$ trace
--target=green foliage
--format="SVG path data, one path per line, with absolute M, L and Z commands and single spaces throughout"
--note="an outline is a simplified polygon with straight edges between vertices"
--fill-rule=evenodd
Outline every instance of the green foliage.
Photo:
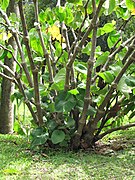
M 1 7 L 3 10 L 7 10 L 5 9 L 7 8 L 9 4 L 9 0 L 2 0 L 0 1 Z
M 56 75 L 54 79 L 54 83 L 52 84 L 51 89 L 58 90 L 63 90 L 64 88 L 64 82 L 65 74 L 66 72 L 64 68 L 63 68 L 61 69 L 60 69 L 58 73 Z
M 113 128 L 117 128 L 124 124 L 123 119 L 124 115 L 128 115 L 129 119 L 133 118 L 135 114 L 134 109 L 135 105 L 133 100 L 135 95 L 135 75 L 133 63 L 125 68 L 125 64 L 123 59 L 130 49 L 131 42 L 125 43 L 129 38 L 125 32 L 129 22 L 131 14 L 133 16 L 134 2 L 129 0 L 120 2 L 121 1 L 109 0 L 105 1 L 100 11 L 95 15 L 93 11 L 94 6 L 91 1 L 85 6 L 86 1 L 78 0 L 68 0 L 66 3 L 62 1 L 63 4 L 60 7 L 56 6 L 57 1 L 39 1 L 39 10 L 38 19 L 35 20 L 34 9 L 34 4 L 24 4 L 25 14 L 28 27 L 28 39 L 18 31 L 19 39 L 21 47 L 18 52 L 16 70 L 15 76 L 16 90 L 11 97 L 12 101 L 16 100 L 18 109 L 23 100 L 27 104 L 32 116 L 37 120 L 36 123 L 40 125 L 37 128 L 33 127 L 33 131 L 30 130 L 29 135 L 32 141 L 31 148 L 34 149 L 45 144 L 50 144 L 56 146 L 66 147 L 71 144 L 71 139 L 78 133 L 80 137 L 80 147 L 84 148 L 88 142 L 85 138 L 95 129 L 92 135 L 92 144 L 96 135 L 99 131 L 99 136 L 105 130 L 109 130 Z M 15 131 L 21 134 L 23 133 L 28 135 L 28 128 L 26 132 L 23 125 L 16 121 L 14 125 Z M 18 19 L 12 14 L 9 19 L 11 22 L 13 30 L 9 27 L 9 31 L 14 35 Z M 0 58 L 3 61 L 6 56 L 12 56 L 6 49 L 1 51 Z M 28 77 L 24 71 L 26 67 L 32 80 L 32 85 L 28 85 Z M 2 6 L 5 11 L 9 1 L 2 1 Z M 7 31 L 4 25 L 4 20 L 2 20 L 2 33 Z M 7 39 L 1 38 L 2 44 L 6 45 L 5 41 L 9 39 L 6 35 Z M 131 54 L 125 60 L 129 62 Z M 43 119 L 43 125 L 40 124 L 40 118 Z M 96 8 L 99 4 L 99 1 L 96 1 Z M 24 69 L 24 59 L 27 65 Z M 89 128 L 93 128 L 90 133 L 88 131 Z M 115 121 L 112 126 L 112 118 Z M 96 123 L 94 128 L 92 123 Z M 21 26 L 20 30 L 25 27 Z M 124 97 L 124 101 L 120 100 Z M 99 17 L 96 19 L 96 15 Z M 17 88 L 19 86 L 19 92 Z
M 0 57 L 0 61 L 1 60 L 3 59 L 7 56 L 8 52 L 7 50 L 4 50 Z
M 55 108 L 56 112 L 62 112 L 66 113 L 71 111 L 71 109 L 73 109 L 76 104 L 76 101 L 74 97 L 71 93 L 66 93 L 63 91 L 61 91 L 56 98 L 55 103 Z
M 132 0 L 126 0 L 126 5 L 129 10 L 131 10 L 135 8 L 135 2 Z
M 51 140 L 53 144 L 57 144 L 61 142 L 65 139 L 65 133 L 61 130 L 57 130 L 53 131 L 53 132 L 51 136 Z

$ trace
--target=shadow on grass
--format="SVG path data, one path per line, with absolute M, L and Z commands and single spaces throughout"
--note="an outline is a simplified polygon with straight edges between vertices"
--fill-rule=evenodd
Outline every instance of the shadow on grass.
M 23 137 L 16 136 L 10 135 L 0 135 L 0 180 L 17 180 L 21 179 L 26 180 L 32 179 L 51 180 L 62 180 L 60 179 L 69 180 L 87 180 L 96 179 L 94 180 L 102 179 L 100 180 L 107 179 L 128 180 L 135 178 L 135 173 L 134 169 L 135 161 L 135 156 L 134 147 L 130 147 L 112 154 L 103 155 L 97 154 L 93 152 L 87 152 L 79 151 L 78 153 L 62 151 L 57 151 L 49 150 L 51 151 L 46 150 L 44 154 L 32 154 L 28 149 L 28 145 Z M 120 138 L 124 137 L 128 138 L 131 134 L 134 134 L 134 128 L 128 132 L 124 136 L 120 134 Z

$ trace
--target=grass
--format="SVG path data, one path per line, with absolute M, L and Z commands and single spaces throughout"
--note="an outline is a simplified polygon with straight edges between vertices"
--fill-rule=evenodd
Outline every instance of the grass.
M 109 180 L 107 179 L 114 180 L 135 180 L 135 148 L 133 142 L 135 142 L 135 128 L 131 128 L 130 130 L 118 133 L 118 141 L 127 139 L 126 147 L 124 150 L 118 151 L 112 154 L 109 153 L 105 155 L 97 154 L 93 152 L 88 152 L 79 151 L 78 153 L 62 151 L 54 151 L 50 150 L 45 152 L 41 154 L 37 153 L 33 153 L 29 151 L 29 145 L 24 137 L 15 135 L 0 135 L 0 180 Z M 108 137 L 109 140 L 116 138 L 116 134 L 114 132 L 113 136 Z M 133 143 L 127 143 L 131 141 Z

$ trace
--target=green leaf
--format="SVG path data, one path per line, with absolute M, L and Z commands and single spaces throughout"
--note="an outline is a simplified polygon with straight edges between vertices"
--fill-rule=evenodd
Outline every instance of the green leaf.
M 66 122 L 66 126 L 70 128 L 73 127 L 74 127 L 75 123 L 75 120 L 73 118 L 69 117 L 68 117 Z
M 127 85 L 125 81 L 126 77 L 124 75 L 119 82 L 117 87 L 117 91 L 118 90 L 122 93 L 129 99 L 130 98 L 129 93 L 131 93 L 132 92 L 128 85 Z
M 7 56 L 9 59 L 12 58 L 12 54 L 9 52 L 8 51 Z
M 135 95 L 135 87 L 133 90 L 133 94 Z
M 68 54 L 64 49 L 63 52 L 59 59 L 60 64 L 61 63 L 63 63 L 67 62 L 68 58 Z
M 43 51 L 40 41 L 38 34 L 34 28 L 30 30 L 29 33 L 30 38 L 30 42 L 32 49 L 36 51 L 38 54 L 39 52 L 39 55 L 43 56 Z
M 88 107 L 87 115 L 91 115 L 92 116 L 97 112 L 96 109 L 91 106 Z
M 116 12 L 117 18 L 123 18 L 121 19 L 127 20 L 131 15 L 129 11 L 129 10 L 124 7 L 121 6 L 117 6 Z
M 54 120 L 49 120 L 47 123 L 47 128 L 50 130 L 48 131 L 53 131 L 58 125 L 57 124 Z
M 73 13 L 71 8 L 67 7 L 66 6 L 65 12 L 66 10 L 66 15 L 65 22 L 68 26 L 72 21 L 73 23 L 74 18 Z
M 105 3 L 105 7 L 107 11 L 107 15 L 108 15 L 112 13 L 116 6 L 116 0 L 106 0 Z
M 131 10 L 135 8 L 135 2 L 132 0 L 126 0 L 126 5 L 129 11 L 130 10 Z
M 58 58 L 61 54 L 62 50 L 61 44 L 57 41 L 55 41 L 55 47 L 56 49 L 55 54 Z
M 98 90 L 96 94 L 99 95 L 105 95 L 108 91 L 108 85 L 106 85 L 103 89 L 99 90 Z
M 66 14 L 65 7 L 63 7 L 59 6 L 61 7 L 56 7 L 55 10 L 55 14 L 57 18 L 58 18 L 60 22 L 64 21 L 66 17 Z
M 114 24 L 110 23 L 106 23 L 103 27 L 102 29 L 101 27 L 101 35 L 104 35 L 105 33 L 109 33 L 113 31 L 115 29 Z
M 116 42 L 117 42 L 120 37 L 120 34 L 114 30 L 115 31 L 112 31 L 109 35 L 107 41 L 109 49 L 110 48 L 112 48 Z
M 25 93 L 28 99 L 31 100 L 32 97 L 33 99 L 34 95 L 34 91 L 32 87 L 31 89 L 27 90 L 25 90 Z
M 67 93 L 63 91 L 64 92 L 60 92 L 56 98 L 55 103 L 55 108 L 56 112 L 70 112 L 73 107 L 74 109 L 75 104 L 76 106 L 76 101 L 73 95 L 69 93 Z
M 114 79 L 114 76 L 113 76 L 111 71 L 104 71 L 106 72 L 102 72 L 98 73 L 99 76 L 105 80 L 105 82 L 110 83 L 112 83 Z
M 75 65 L 74 69 L 75 67 L 75 71 L 76 70 L 81 73 L 87 75 L 87 69 L 83 64 L 79 63 L 80 64 Z
M 22 135 L 24 135 L 24 133 L 19 122 L 17 121 L 15 121 L 14 124 L 14 130 L 17 134 Z
M 52 84 L 51 89 L 58 90 L 63 90 L 64 88 L 65 80 L 65 76 L 66 72 L 65 68 L 61 68 L 63 69 L 60 69 L 58 73 L 56 75 L 54 79 L 54 83 Z
M 73 89 L 67 92 L 70 92 L 68 93 L 75 95 L 79 94 L 79 91 L 77 89 Z
M 7 10 L 5 9 L 7 8 L 9 4 L 9 0 L 3 0 L 2 3 L 1 7 L 3 10 Z
M 134 117 L 135 115 L 135 111 L 134 111 L 130 114 L 129 119 L 130 119 Z
M 82 53 L 84 53 L 88 55 L 90 55 L 91 47 L 91 42 L 87 43 L 86 47 L 82 49 Z
M 107 61 L 109 53 L 107 50 L 106 52 L 105 52 L 100 56 L 98 57 L 95 64 L 95 68 L 101 65 L 105 64 L 106 60 Z
M 52 103 L 48 105 L 48 109 L 51 113 L 55 112 L 55 103 Z
M 0 57 L 0 60 L 4 59 L 7 55 L 8 53 L 7 49 L 6 51 L 5 49 Z
M 135 87 L 135 77 L 131 76 L 129 76 L 125 78 L 125 81 L 127 85 L 131 87 Z
M 53 25 L 56 19 L 54 14 L 54 10 L 53 12 L 51 8 L 46 8 L 46 10 L 45 11 L 41 11 L 41 13 L 39 15 L 39 19 L 42 23 L 47 22 L 51 25 Z
M 31 144 L 31 147 L 32 149 L 37 146 L 45 144 L 48 138 L 48 133 L 44 133 L 46 134 L 42 134 L 40 135 L 35 137 Z
M 34 137 L 41 136 L 39 135 L 43 134 L 43 128 L 41 127 L 37 127 L 39 128 L 33 129 L 32 133 L 31 131 L 31 136 Z
M 67 2 L 76 4 L 81 5 L 82 5 L 82 0 L 67 0 Z
M 7 175 L 5 176 L 9 175 L 12 176 L 10 175 L 15 175 L 20 176 L 18 175 L 22 173 L 22 171 L 17 169 L 11 168 L 8 169 L 5 169 L 1 171 L 5 174 Z
M 116 0 L 110 0 L 109 3 L 108 15 L 109 14 L 111 14 L 115 8 L 116 6 Z
M 61 130 L 54 130 L 51 136 L 51 140 L 53 144 L 57 144 L 61 142 L 65 139 L 65 133 Z
M 45 60 L 43 57 L 36 57 L 35 56 L 34 61 L 41 62 Z
M 122 68 L 121 67 L 121 66 L 115 64 L 115 65 L 110 66 L 110 68 L 113 72 L 113 75 L 116 77 L 118 75 Z
M 14 94 L 11 95 L 11 100 L 14 101 L 16 99 L 22 99 L 23 97 L 21 93 L 17 91 L 15 91 Z

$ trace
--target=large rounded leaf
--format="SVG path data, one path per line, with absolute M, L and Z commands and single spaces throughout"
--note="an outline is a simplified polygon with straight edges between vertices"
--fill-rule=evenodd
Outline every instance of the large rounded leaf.
M 53 144 L 57 144 L 61 142 L 65 139 L 65 133 L 61 130 L 57 130 L 53 131 L 53 132 L 51 136 L 51 139 Z
M 64 92 L 66 91 L 61 91 L 57 96 L 55 100 L 55 108 L 56 112 L 70 112 L 73 107 L 74 109 L 74 107 L 76 104 L 76 100 L 72 94 L 68 93 Z
M 33 149 L 37 146 L 45 144 L 48 138 L 48 133 L 44 133 L 46 134 L 42 134 L 34 138 L 31 144 L 31 149 Z

